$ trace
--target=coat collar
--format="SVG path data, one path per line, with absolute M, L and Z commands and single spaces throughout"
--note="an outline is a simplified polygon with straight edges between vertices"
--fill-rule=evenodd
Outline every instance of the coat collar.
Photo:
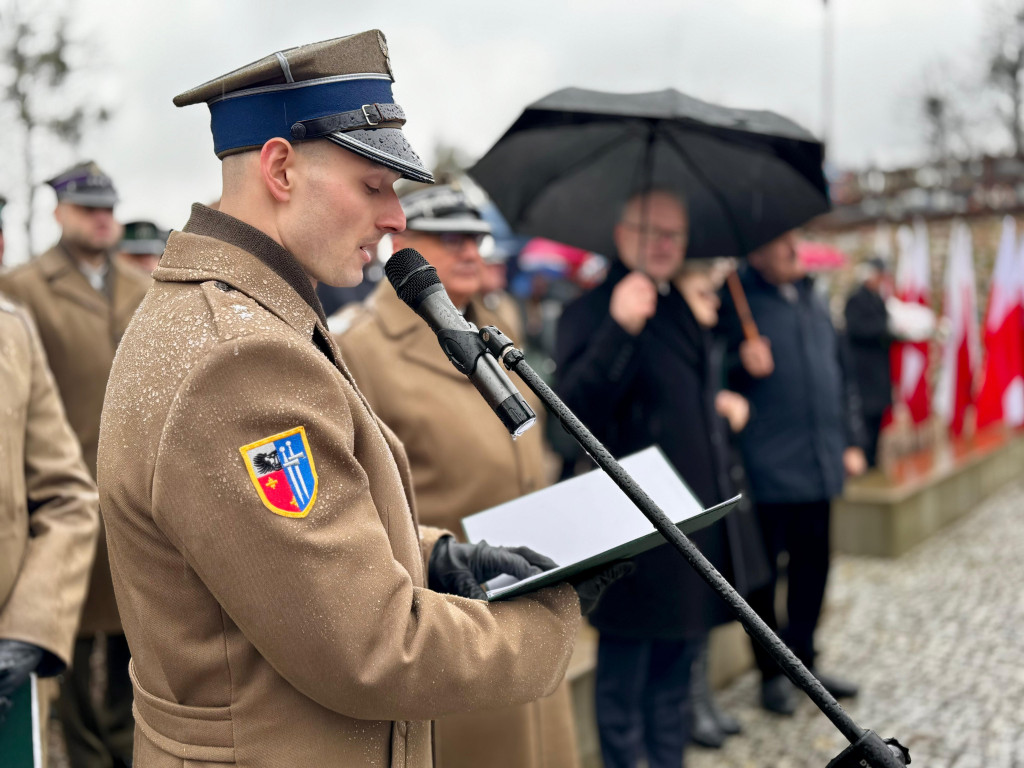
M 401 354 L 408 359 L 454 379 L 465 381 L 466 377 L 456 369 L 443 352 L 434 333 L 426 323 L 398 297 L 393 287 L 386 281 L 382 281 L 367 299 L 367 306 L 384 334 L 398 345 Z M 479 327 L 498 323 L 496 316 L 489 312 L 478 299 L 473 298 L 467 311 L 467 316 Z
M 192 282 L 221 281 L 245 294 L 310 339 L 319 325 L 324 337 L 329 337 L 318 313 L 286 276 L 267 263 L 282 254 L 301 270 L 290 254 L 264 234 L 236 219 L 196 204 L 193 208 L 193 216 L 182 232 L 171 232 L 163 258 L 152 276 L 159 282 Z M 312 285 L 302 273 L 311 293 Z M 260 255 L 254 254 L 249 248 L 262 251 Z M 280 253 L 276 253 L 267 243 L 273 244 Z
M 108 317 L 110 313 L 110 305 L 106 296 L 95 289 L 77 267 L 67 250 L 62 244 L 58 243 L 38 258 L 39 269 L 54 293 L 58 294 L 103 317 Z
M 760 272 L 747 264 L 741 273 L 741 282 L 748 291 L 759 292 L 781 297 L 780 287 L 764 278 Z M 797 290 L 802 299 L 814 290 L 814 278 L 808 275 L 799 279 L 792 284 Z

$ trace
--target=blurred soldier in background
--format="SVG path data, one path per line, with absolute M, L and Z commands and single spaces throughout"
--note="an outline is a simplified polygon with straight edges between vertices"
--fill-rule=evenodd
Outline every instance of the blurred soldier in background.
M 400 299 L 389 282 L 383 281 L 364 303 L 343 311 L 336 326 L 345 329 L 335 336 L 356 382 L 374 410 L 402 441 L 410 462 L 417 508 L 422 523 L 461 533 L 461 518 L 546 486 L 542 424 L 538 424 L 514 441 L 469 380 L 449 362 L 428 325 Z M 528 704 L 442 718 L 435 723 L 435 754 L 438 768 L 570 768 L 578 763 L 568 685 L 563 681 L 553 696 Z M 484 305 L 480 295 L 484 267 L 478 246 L 490 234 L 490 226 L 462 191 L 449 185 L 409 193 L 402 201 L 406 216 L 406 231 L 392 236 L 395 251 L 414 247 L 433 265 L 452 302 L 478 327 L 495 324 L 514 337 L 519 329 Z M 514 374 L 511 375 L 535 412 L 543 414 L 543 407 Z
M 167 243 L 168 232 L 160 229 L 151 221 L 134 221 L 124 224 L 122 237 L 118 250 L 121 258 L 146 273 L 151 273 L 157 266 Z
M 0 295 L 0 447 L 0 556 L 0 722 L 11 705 L 10 697 L 34 672 L 42 678 L 57 675 L 69 665 L 94 554 L 99 526 L 97 491 L 82 459 L 80 446 L 66 419 L 43 349 L 29 315 Z M 45 750 L 50 696 L 42 687 L 38 701 Z
M 518 304 L 508 291 L 508 265 L 509 254 L 494 242 L 494 238 L 487 238 L 482 244 L 481 250 L 482 264 L 480 288 L 480 299 L 486 309 L 495 314 L 498 319 L 497 327 L 513 340 L 517 345 L 521 345 L 522 339 L 523 320 Z
M 150 282 L 147 275 L 113 257 L 122 232 L 112 213 L 118 198 L 111 179 L 93 162 L 80 163 L 48 181 L 58 197 L 55 216 L 63 231 L 58 243 L 37 258 L 0 276 L 0 288 L 24 304 L 33 316 L 70 423 L 79 440 L 88 470 L 95 474 L 101 410 L 107 381 L 117 345 Z M 63 681 L 60 708 L 72 768 L 107 768 L 130 765 L 134 727 L 131 710 L 132 698 L 128 670 L 129 654 L 115 603 L 105 540 L 101 533 L 71 669 Z M 91 659 L 98 644 L 106 660 L 106 673 L 97 686 L 93 679 Z M 96 687 L 104 692 L 103 705 L 97 709 L 92 704 Z

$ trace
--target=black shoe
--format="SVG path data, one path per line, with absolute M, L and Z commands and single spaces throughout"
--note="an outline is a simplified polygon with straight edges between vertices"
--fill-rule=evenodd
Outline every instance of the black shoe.
M 726 735 L 720 727 L 706 699 L 692 702 L 691 713 L 691 727 L 690 738 L 692 742 L 701 746 L 714 749 L 721 748 L 725 741 Z
M 720 730 L 727 736 L 736 735 L 742 732 L 742 727 L 739 721 L 733 716 L 725 712 L 718 707 L 713 700 L 710 703 L 710 708 Z
M 791 681 L 785 677 L 781 675 L 761 683 L 761 704 L 764 709 L 780 715 L 790 716 L 794 714 L 797 704 L 797 690 Z
M 858 694 L 859 688 L 856 684 L 838 677 L 821 673 L 815 669 L 811 669 L 812 673 L 829 693 L 834 697 L 838 699 L 843 698 L 853 698 Z

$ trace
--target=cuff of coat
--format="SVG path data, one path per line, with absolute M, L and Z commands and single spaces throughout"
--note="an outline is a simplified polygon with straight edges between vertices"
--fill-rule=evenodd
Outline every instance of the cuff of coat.
M 421 525 L 419 529 L 420 533 L 420 543 L 424 569 L 424 574 L 429 574 L 429 563 L 432 551 L 438 540 L 446 536 L 454 536 L 453 533 L 445 529 Z
M 5 632 L 0 634 L 0 640 L 12 640 L 32 645 L 43 651 L 43 657 L 34 671 L 40 678 L 58 676 L 67 669 L 70 653 L 59 652 L 51 648 L 52 643 L 47 640 L 36 637 L 29 633 Z

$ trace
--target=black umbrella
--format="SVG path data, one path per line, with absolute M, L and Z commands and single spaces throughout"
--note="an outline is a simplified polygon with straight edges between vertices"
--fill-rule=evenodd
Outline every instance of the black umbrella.
M 809 132 L 787 119 L 770 112 L 733 109 L 709 104 L 672 90 L 622 95 L 567 87 L 531 104 L 469 173 L 485 188 L 516 232 L 545 237 L 604 254 L 613 254 L 612 227 L 630 195 L 653 187 L 675 190 L 687 199 L 691 231 L 687 255 L 691 258 L 742 255 L 830 209 L 822 171 L 823 147 Z

